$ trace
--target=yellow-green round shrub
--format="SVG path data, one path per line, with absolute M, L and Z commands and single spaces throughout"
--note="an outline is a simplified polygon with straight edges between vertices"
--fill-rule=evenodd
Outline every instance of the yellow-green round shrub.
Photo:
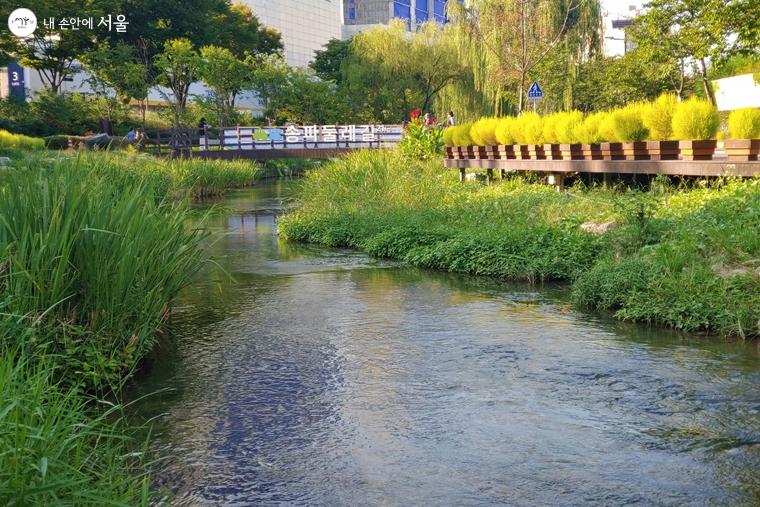
M 497 127 L 495 132 L 498 143 L 504 145 L 513 145 L 517 143 L 512 133 L 512 128 L 514 123 L 516 119 L 513 117 L 507 117 L 499 120 L 499 123 Z
M 598 131 L 601 141 L 599 142 L 620 142 L 617 137 L 614 127 L 614 113 L 620 110 L 619 109 L 615 109 L 604 114 L 599 123 L 598 127 Z
M 471 123 L 466 123 L 455 127 L 454 126 L 455 130 L 452 136 L 452 139 L 454 143 L 454 146 L 463 147 L 473 145 L 473 142 L 470 136 Z
M 600 131 L 601 124 L 607 116 L 606 113 L 600 112 L 589 115 L 585 118 L 582 123 L 576 125 L 573 130 L 573 135 L 580 143 L 587 144 L 597 144 L 604 141 Z
M 518 144 L 544 144 L 543 129 L 543 123 L 542 119 L 537 113 L 531 112 L 521 113 L 512 126 L 512 134 Z
M 565 113 L 559 112 L 561 113 L 554 113 L 543 117 L 543 125 L 542 134 L 545 143 L 551 144 L 555 144 L 559 143 L 558 126 L 562 118 Z
M 474 123 L 470 131 L 470 137 L 475 144 L 481 146 L 492 146 L 498 144 L 495 132 L 499 122 L 498 118 L 492 118 L 481 118 Z
M 614 111 L 611 116 L 612 127 L 616 141 L 621 142 L 636 142 L 646 140 L 649 133 L 647 128 L 644 125 L 642 112 L 645 106 L 637 103 L 633 103 Z
M 691 98 L 678 104 L 673 114 L 672 123 L 673 137 L 679 140 L 703 140 L 714 139 L 718 130 L 720 123 L 720 118 L 717 109 L 707 101 L 699 98 Z
M 649 131 L 649 139 L 659 141 L 668 140 L 672 138 L 672 117 L 678 103 L 677 98 L 674 94 L 665 93 L 661 95 L 653 102 L 643 109 L 642 114 L 644 125 Z
M 581 142 L 575 133 L 576 126 L 583 124 L 584 118 L 583 113 L 579 111 L 572 111 L 570 112 L 560 113 L 555 123 L 555 131 L 556 141 L 553 142 L 564 144 L 573 144 Z
M 728 128 L 731 139 L 755 139 L 760 138 L 760 109 L 754 108 L 743 108 L 731 112 L 728 119 Z
M 453 136 L 456 128 L 456 126 L 451 126 L 444 129 L 443 134 L 443 141 L 446 146 L 454 146 Z

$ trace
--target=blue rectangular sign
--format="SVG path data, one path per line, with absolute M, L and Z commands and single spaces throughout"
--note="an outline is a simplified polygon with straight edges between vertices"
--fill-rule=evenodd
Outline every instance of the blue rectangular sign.
M 16 62 L 14 62 L 9 64 L 7 68 L 10 93 L 11 96 L 19 100 L 25 100 L 25 92 L 24 69 Z

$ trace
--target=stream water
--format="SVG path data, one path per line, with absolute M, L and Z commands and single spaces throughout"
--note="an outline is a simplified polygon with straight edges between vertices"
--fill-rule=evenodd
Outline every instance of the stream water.
M 760 353 L 757 343 L 730 342 L 619 322 L 571 310 L 564 287 L 539 288 L 414 269 L 349 251 L 288 243 L 276 237 L 276 217 L 294 191 L 290 183 L 278 182 L 230 194 L 210 221 L 219 236 L 208 247 L 236 281 L 232 282 L 217 270 L 206 270 L 180 297 L 173 317 L 172 336 L 163 342 L 149 371 L 140 379 L 136 395 L 160 391 L 137 404 L 138 416 L 154 420 L 153 450 L 163 458 L 156 466 L 155 483 L 169 493 L 173 505 L 757 505 L 760 501 Z

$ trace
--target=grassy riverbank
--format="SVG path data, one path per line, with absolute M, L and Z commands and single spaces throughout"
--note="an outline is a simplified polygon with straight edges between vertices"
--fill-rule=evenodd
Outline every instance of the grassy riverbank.
M 662 324 L 689 331 L 708 331 L 741 336 L 760 336 L 760 239 L 760 180 L 724 181 L 676 189 L 664 180 L 656 181 L 649 192 L 615 189 L 575 187 L 561 194 L 518 175 L 489 187 L 477 183 L 459 184 L 455 172 L 442 170 L 439 162 L 411 162 L 395 152 L 363 152 L 342 159 L 309 174 L 304 181 L 300 207 L 282 219 L 279 225 L 283 235 L 296 240 L 359 248 L 374 255 L 399 259 L 420 267 L 531 281 L 558 280 L 572 282 L 574 300 L 578 306 L 614 311 L 619 318 Z M 607 233 L 595 234 L 581 229 L 582 223 L 606 224 Z
M 145 505 L 150 495 L 143 444 L 132 437 L 133 429 L 119 416 L 118 392 L 154 344 L 168 317 L 172 298 L 208 260 L 201 245 L 208 233 L 188 226 L 193 212 L 188 205 L 189 198 L 219 193 L 228 188 L 251 184 L 260 175 L 256 166 L 243 162 L 162 161 L 137 155 L 92 153 L 72 157 L 42 152 L 15 153 L 11 164 L 0 169 L 0 446 L 0 505 Z

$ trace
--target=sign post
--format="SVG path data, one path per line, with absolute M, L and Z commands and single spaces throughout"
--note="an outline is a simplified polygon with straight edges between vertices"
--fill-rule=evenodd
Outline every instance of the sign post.
M 16 62 L 8 63 L 7 69 L 10 93 L 11 96 L 17 100 L 21 101 L 25 101 L 25 92 L 24 69 Z
M 536 104 L 543 99 L 543 92 L 538 83 L 534 81 L 529 89 L 527 93 L 528 101 L 532 103 L 534 112 L 536 111 Z

